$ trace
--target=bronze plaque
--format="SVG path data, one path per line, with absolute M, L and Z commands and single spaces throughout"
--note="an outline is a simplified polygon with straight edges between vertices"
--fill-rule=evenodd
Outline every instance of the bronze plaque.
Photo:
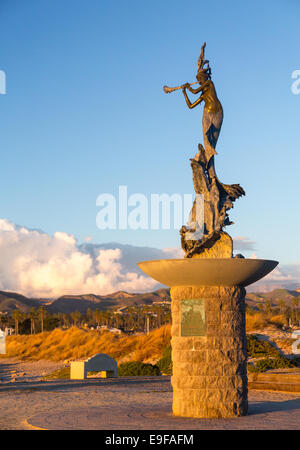
M 206 336 L 205 317 L 205 299 L 189 299 L 187 300 L 181 300 L 181 336 Z

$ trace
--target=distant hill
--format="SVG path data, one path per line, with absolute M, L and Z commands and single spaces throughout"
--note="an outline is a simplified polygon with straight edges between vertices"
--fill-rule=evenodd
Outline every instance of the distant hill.
M 37 308 L 43 304 L 47 310 L 52 313 L 70 313 L 76 310 L 84 314 L 89 307 L 92 311 L 96 309 L 105 310 L 127 306 L 134 306 L 151 305 L 153 302 L 170 301 L 170 290 L 164 288 L 153 292 L 145 293 L 128 293 L 124 291 L 118 291 L 108 295 L 82 294 L 84 295 L 65 295 L 51 301 L 43 299 L 28 298 L 20 294 L 8 292 L 0 291 L 0 312 L 6 312 L 11 313 L 13 310 L 18 309 L 23 312 L 29 312 L 32 307 Z M 279 306 L 280 300 L 283 300 L 286 306 L 292 306 L 292 300 L 297 297 L 300 298 L 300 292 L 284 289 L 278 289 L 267 293 L 247 293 L 246 298 L 246 302 L 249 307 L 257 309 L 260 304 L 264 304 L 268 299 L 273 307 Z
M 37 308 L 42 305 L 51 313 L 56 313 L 61 312 L 66 313 L 70 313 L 77 310 L 83 314 L 89 308 L 92 310 L 99 309 L 104 310 L 126 306 L 150 305 L 154 302 L 170 299 L 169 289 L 160 289 L 154 292 L 138 294 L 128 293 L 124 291 L 120 291 L 104 296 L 92 294 L 76 295 L 66 295 L 52 301 L 40 299 L 36 299 L 28 298 L 20 294 L 0 291 L 0 313 L 10 313 L 16 309 L 26 313 L 33 307 Z
M 83 313 L 89 308 L 92 310 L 98 309 L 103 310 L 114 308 L 119 308 L 123 306 L 133 306 L 150 305 L 154 302 L 165 300 L 170 300 L 170 294 L 169 289 L 160 289 L 154 292 L 139 294 L 132 294 L 122 291 L 117 292 L 109 295 L 103 296 L 90 294 L 86 295 L 79 295 L 77 296 L 73 295 L 63 296 L 52 302 L 47 308 L 48 311 L 53 313 L 60 312 L 69 313 L 76 310 Z
M 36 308 L 42 305 L 45 305 L 45 301 L 38 299 L 34 299 L 28 298 L 20 294 L 8 292 L 0 291 L 0 312 L 6 312 L 10 313 L 14 310 L 17 309 L 23 312 L 29 312 L 32 307 Z
M 246 303 L 250 306 L 255 308 L 259 306 L 259 304 L 263 304 L 269 300 L 272 307 L 278 307 L 281 300 L 283 300 L 286 306 L 292 306 L 292 300 L 295 298 L 300 298 L 300 293 L 295 290 L 281 289 L 276 289 L 272 291 L 267 293 L 246 293 Z

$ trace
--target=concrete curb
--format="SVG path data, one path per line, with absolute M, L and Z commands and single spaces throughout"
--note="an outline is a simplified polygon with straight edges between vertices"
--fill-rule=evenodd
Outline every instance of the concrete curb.
M 268 390 L 284 392 L 300 393 L 300 371 L 295 372 L 275 373 L 254 373 L 248 374 L 248 389 L 264 390 Z

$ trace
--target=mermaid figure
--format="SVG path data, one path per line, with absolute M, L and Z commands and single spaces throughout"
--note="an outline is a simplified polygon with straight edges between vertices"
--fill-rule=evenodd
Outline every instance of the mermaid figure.
M 201 194 L 204 200 L 204 214 L 203 218 L 198 215 L 196 199 L 194 202 L 187 225 L 180 229 L 182 247 L 187 258 L 200 257 L 232 257 L 233 246 L 231 237 L 223 231 L 224 227 L 232 224 L 227 213 L 233 206 L 233 202 L 245 193 L 242 187 L 238 184 L 227 185 L 221 182 L 216 175 L 214 158 L 217 153 L 216 148 L 223 120 L 223 109 L 216 92 L 214 84 L 211 79 L 211 71 L 208 60 L 205 60 L 204 51 L 206 44 L 203 44 L 198 62 L 198 70 L 196 78 L 200 86 L 195 89 L 188 83 L 176 88 L 164 87 L 165 92 L 171 92 L 176 89 L 182 89 L 188 107 L 192 109 L 204 100 L 204 106 L 202 124 L 204 146 L 198 144 L 198 152 L 191 162 L 193 173 L 193 182 L 196 194 Z M 193 104 L 188 97 L 186 90 L 194 94 L 202 93 Z M 202 229 L 202 235 L 196 234 L 198 229 Z
M 188 107 L 192 109 L 204 101 L 205 104 L 203 112 L 202 126 L 203 132 L 204 149 L 199 144 L 199 151 L 194 159 L 199 161 L 202 160 L 205 164 L 210 180 L 215 179 L 221 189 L 224 189 L 234 200 L 245 194 L 244 190 L 237 184 L 227 185 L 220 182 L 216 174 L 214 162 L 214 155 L 217 154 L 216 150 L 216 146 L 219 136 L 223 120 L 223 109 L 221 103 L 218 98 L 213 81 L 211 79 L 211 70 L 209 66 L 209 61 L 204 59 L 204 51 L 206 43 L 203 44 L 198 61 L 198 70 L 196 78 L 200 85 L 197 89 L 193 89 L 188 82 L 181 87 Z M 191 103 L 186 93 L 186 89 L 195 94 L 201 93 L 200 97 L 193 103 Z

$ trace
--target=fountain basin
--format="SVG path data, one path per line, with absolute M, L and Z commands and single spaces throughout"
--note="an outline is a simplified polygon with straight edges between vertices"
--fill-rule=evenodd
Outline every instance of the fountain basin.
M 259 259 L 235 258 L 186 258 L 184 259 L 168 259 L 144 261 L 137 263 L 142 271 L 157 281 L 169 287 L 182 286 L 236 286 L 245 287 L 255 282 L 264 277 L 274 269 L 279 264 L 278 261 Z

